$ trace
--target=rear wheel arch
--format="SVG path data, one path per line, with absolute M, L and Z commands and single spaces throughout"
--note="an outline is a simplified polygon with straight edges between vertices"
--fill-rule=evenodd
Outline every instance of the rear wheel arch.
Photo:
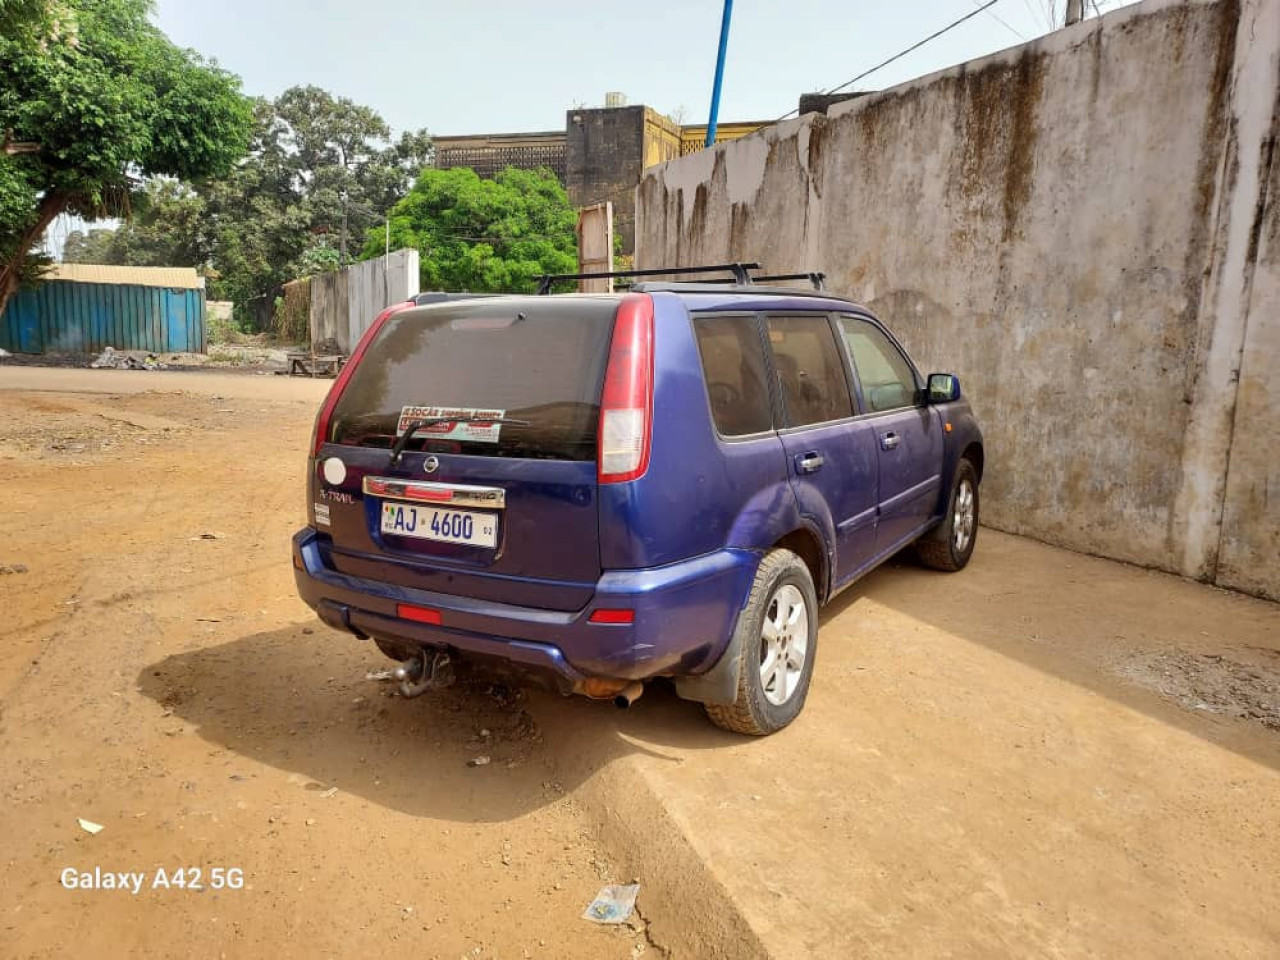
M 780 538 L 773 546 L 774 549 L 786 549 L 796 554 L 805 564 L 813 581 L 820 603 L 826 598 L 829 585 L 827 556 L 820 540 L 812 530 L 806 527 L 801 527 Z

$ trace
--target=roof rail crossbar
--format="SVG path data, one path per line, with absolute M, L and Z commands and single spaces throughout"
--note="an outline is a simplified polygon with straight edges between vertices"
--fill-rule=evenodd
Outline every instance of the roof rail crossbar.
M 748 271 L 761 269 L 759 263 L 736 263 L 691 267 L 631 270 L 571 274 L 543 275 L 539 277 L 538 295 L 549 295 L 552 286 L 555 282 L 626 277 L 650 277 L 715 273 L 728 271 L 734 275 L 734 283 L 741 285 L 749 285 L 753 281 Z
M 795 280 L 807 280 L 812 284 L 814 291 L 825 291 L 825 273 L 813 271 L 801 273 L 768 275 L 764 276 L 757 276 L 753 278 L 754 282 L 786 281 Z

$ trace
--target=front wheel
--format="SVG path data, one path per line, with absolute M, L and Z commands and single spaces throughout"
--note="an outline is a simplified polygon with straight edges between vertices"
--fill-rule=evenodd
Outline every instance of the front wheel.
M 976 541 L 979 515 L 979 488 L 976 470 L 968 459 L 961 459 L 957 467 L 946 515 L 942 523 L 917 543 L 917 554 L 926 566 L 943 571 L 953 572 L 964 568 L 970 560 Z
M 816 653 L 818 624 L 816 592 L 807 565 L 793 552 L 780 549 L 770 552 L 759 566 L 747 604 L 739 616 L 734 646 L 741 651 L 737 692 L 733 704 L 705 704 L 707 714 L 716 725 L 734 732 L 758 736 L 770 734 L 790 724 L 803 708 L 812 674 Z

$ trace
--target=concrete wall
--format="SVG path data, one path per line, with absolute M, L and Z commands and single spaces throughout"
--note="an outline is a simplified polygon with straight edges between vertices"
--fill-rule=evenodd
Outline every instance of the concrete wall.
M 984 519 L 995 527 L 1280 598 L 1280 403 L 1275 170 L 1276 104 L 1280 89 L 1280 0 L 1150 0 L 1013 49 L 809 116 L 650 170 L 637 191 L 637 266 L 646 267 L 757 259 L 772 271 L 824 269 L 834 290 L 862 301 L 891 323 L 924 368 L 958 372 L 987 433 Z
M 1280 595 L 1277 573 L 1280 555 L 1280 264 L 1280 147 L 1276 141 L 1275 99 L 1271 105 L 1272 139 L 1254 154 L 1262 177 L 1268 165 L 1271 174 L 1255 204 L 1255 225 L 1245 238 L 1243 313 L 1246 324 L 1238 364 L 1238 389 L 1232 421 L 1221 527 L 1221 548 L 1217 560 L 1217 582 L 1274 598 Z M 1243 155 L 1237 182 L 1250 182 L 1253 172 Z M 1265 112 L 1265 77 L 1251 89 Z M 1280 18 L 1274 12 L 1269 28 L 1280 36 Z
M 569 110 L 566 115 L 567 148 L 566 161 L 566 188 L 571 203 L 578 208 L 608 201 L 614 202 L 615 230 L 622 238 L 622 254 L 630 254 L 634 247 L 634 187 L 639 182 L 643 167 L 647 107 L 639 105 L 621 108 Z
M 355 263 L 341 270 L 316 275 L 311 278 L 311 298 L 310 329 L 313 348 L 324 349 L 323 344 L 332 340 L 340 353 L 350 353 L 372 321 L 386 306 L 409 299 L 420 291 L 419 252 L 413 249 L 401 249 L 393 252 L 388 256 Z

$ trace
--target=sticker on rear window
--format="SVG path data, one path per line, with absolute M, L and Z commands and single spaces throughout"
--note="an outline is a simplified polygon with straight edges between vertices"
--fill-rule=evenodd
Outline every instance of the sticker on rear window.
M 416 431 L 416 436 L 486 443 L 498 443 L 501 424 L 490 422 L 505 417 L 505 410 L 430 406 L 403 406 L 397 424 L 396 436 L 402 436 L 413 421 L 445 419 L 440 422 L 425 426 Z

